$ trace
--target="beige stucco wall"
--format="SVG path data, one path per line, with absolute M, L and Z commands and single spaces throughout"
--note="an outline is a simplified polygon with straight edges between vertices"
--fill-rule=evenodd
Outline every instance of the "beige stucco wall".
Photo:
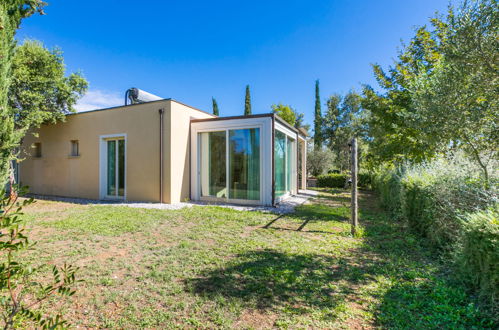
M 189 169 L 188 136 L 190 118 L 208 118 L 210 115 L 183 105 L 173 100 L 165 100 L 137 105 L 70 115 L 66 117 L 66 121 L 52 125 L 44 125 L 37 131 L 38 137 L 29 134 L 24 140 L 23 147 L 25 160 L 20 163 L 20 180 L 22 184 L 29 185 L 31 193 L 50 195 L 99 199 L 99 182 L 100 135 L 126 134 L 126 200 L 159 202 L 159 108 L 164 109 L 164 199 L 165 203 L 175 202 L 189 197 L 189 178 L 187 174 Z M 79 140 L 80 157 L 70 157 L 70 140 Z M 36 142 L 40 142 L 42 146 L 42 158 L 34 158 L 29 154 L 34 150 L 29 147 Z
M 175 203 L 183 201 L 190 197 L 190 120 L 195 119 L 210 118 L 214 116 L 199 111 L 177 102 L 173 101 L 171 104 L 171 111 L 169 112 L 171 128 L 168 132 L 170 142 L 168 145 L 169 150 L 168 163 L 170 164 L 168 176 L 170 184 L 169 187 L 170 203 Z

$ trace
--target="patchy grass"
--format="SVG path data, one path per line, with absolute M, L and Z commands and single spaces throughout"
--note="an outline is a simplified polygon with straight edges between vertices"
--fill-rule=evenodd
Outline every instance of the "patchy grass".
M 42 201 L 28 208 L 26 216 L 34 238 L 40 243 L 24 257 L 39 265 L 68 262 L 80 266 L 78 292 L 73 300 L 56 305 L 75 326 L 109 328 L 166 327 L 215 328 L 371 328 L 493 328 L 493 320 L 476 307 L 463 288 L 452 282 L 442 265 L 432 258 L 425 246 L 399 223 L 393 221 L 377 208 L 375 195 L 363 192 L 360 199 L 363 236 L 356 239 L 350 236 L 348 192 L 338 190 L 331 193 L 324 191 L 313 202 L 300 206 L 293 215 L 279 216 L 257 212 L 244 212 L 218 207 L 195 207 L 172 211 L 139 209 L 115 206 L 85 206 Z

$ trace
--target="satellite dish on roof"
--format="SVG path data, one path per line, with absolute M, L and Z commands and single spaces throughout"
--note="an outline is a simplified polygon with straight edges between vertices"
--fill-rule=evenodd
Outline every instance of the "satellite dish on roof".
M 149 102 L 154 101 L 160 100 L 164 99 L 160 97 L 142 90 L 137 88 L 131 88 L 126 91 L 125 96 L 125 105 L 132 104 L 136 104 Z

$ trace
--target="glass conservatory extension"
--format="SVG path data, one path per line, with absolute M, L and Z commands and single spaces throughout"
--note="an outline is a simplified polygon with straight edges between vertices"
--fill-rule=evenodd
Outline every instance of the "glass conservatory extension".
M 298 188 L 305 189 L 305 180 L 298 181 L 298 164 L 301 164 L 302 173 L 305 173 L 305 153 L 298 155 L 297 143 L 305 144 L 305 137 L 300 135 L 298 131 L 273 114 L 238 117 L 229 117 L 195 120 L 191 120 L 191 198 L 195 200 L 241 204 L 272 205 L 278 203 L 287 197 L 298 192 Z M 302 157 L 299 163 L 298 156 Z M 301 150 L 307 150 L 304 146 Z

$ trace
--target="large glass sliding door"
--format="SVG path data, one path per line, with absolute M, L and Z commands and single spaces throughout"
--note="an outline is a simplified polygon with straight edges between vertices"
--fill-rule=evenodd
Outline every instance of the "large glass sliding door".
M 260 128 L 249 128 L 247 129 L 239 129 L 211 132 L 204 132 L 199 134 L 200 152 L 200 167 L 201 197 L 235 200 L 260 200 Z
M 208 196 L 220 198 L 226 198 L 227 196 L 226 146 L 226 131 L 221 131 L 217 132 L 208 132 L 200 134 L 200 144 L 201 150 L 200 166 L 201 174 L 201 196 Z
M 292 191 L 294 182 L 295 156 L 295 140 L 291 138 L 279 130 L 275 130 L 274 143 L 274 168 L 275 190 L 275 196 L 280 197 Z
M 279 197 L 283 195 L 287 192 L 286 185 L 286 135 L 281 132 L 276 130 L 274 140 L 274 165 L 275 187 L 275 196 Z
M 107 173 L 106 193 L 108 197 L 123 197 L 125 190 L 125 139 L 113 139 L 106 141 L 107 151 L 107 168 L 106 175 Z
M 229 199 L 260 200 L 260 139 L 259 128 L 252 128 L 250 129 L 229 130 Z

